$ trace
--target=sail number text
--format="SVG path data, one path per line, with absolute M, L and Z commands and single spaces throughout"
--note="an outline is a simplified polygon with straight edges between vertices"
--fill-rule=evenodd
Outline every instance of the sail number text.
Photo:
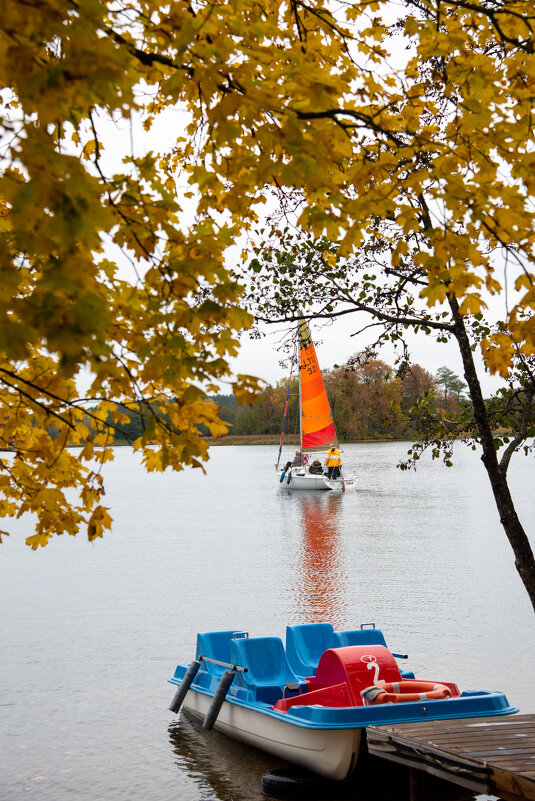
M 313 357 L 309 357 L 308 359 L 304 359 L 302 363 L 302 369 L 305 369 L 309 375 L 316 373 L 318 371 L 317 366 Z

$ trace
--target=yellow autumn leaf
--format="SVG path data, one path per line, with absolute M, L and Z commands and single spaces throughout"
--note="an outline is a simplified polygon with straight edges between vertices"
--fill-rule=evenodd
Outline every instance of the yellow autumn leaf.
M 26 538 L 26 545 L 30 546 L 32 550 L 36 550 L 39 547 L 45 547 L 48 543 L 48 541 L 52 535 L 49 533 L 43 533 L 41 534 L 36 534 Z
M 473 293 L 465 295 L 459 309 L 461 315 L 475 314 L 479 314 L 483 309 L 487 308 L 487 305 L 480 296 Z

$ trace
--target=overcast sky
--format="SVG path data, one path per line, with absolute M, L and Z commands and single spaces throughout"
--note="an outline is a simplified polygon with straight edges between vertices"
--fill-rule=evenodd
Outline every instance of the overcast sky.
M 356 336 L 350 336 L 360 327 L 357 315 L 348 315 L 328 324 L 310 322 L 310 328 L 316 347 L 319 362 L 322 370 L 346 363 L 350 356 L 361 350 L 374 339 L 373 331 Z M 289 371 L 282 368 L 279 363 L 282 357 L 278 350 L 284 325 L 267 326 L 263 329 L 268 334 L 262 339 L 251 339 L 245 334 L 242 338 L 242 348 L 239 356 L 231 362 L 236 373 L 248 373 L 258 376 L 272 384 L 289 377 Z M 434 375 L 441 366 L 446 366 L 451 369 L 464 380 L 461 358 L 455 341 L 445 344 L 436 342 L 432 336 L 412 334 L 409 338 L 413 361 Z M 477 359 L 479 373 L 484 395 L 490 395 L 504 382 L 498 377 L 489 376 L 483 369 L 481 359 Z M 395 356 L 392 348 L 385 348 L 377 356 L 388 364 L 393 365 Z

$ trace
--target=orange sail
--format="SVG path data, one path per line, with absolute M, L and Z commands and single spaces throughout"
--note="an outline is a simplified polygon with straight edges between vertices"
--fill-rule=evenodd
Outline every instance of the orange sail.
M 334 445 L 338 447 L 338 440 L 330 407 L 319 366 L 315 349 L 310 336 L 308 326 L 304 320 L 299 325 L 300 351 L 301 409 L 302 437 L 302 450 L 313 451 L 323 451 Z

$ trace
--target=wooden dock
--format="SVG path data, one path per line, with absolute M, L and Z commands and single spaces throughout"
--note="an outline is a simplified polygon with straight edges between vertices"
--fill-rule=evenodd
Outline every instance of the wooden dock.
M 507 801 L 535 801 L 535 715 L 514 715 L 503 717 L 491 717 L 410 723 L 391 726 L 369 727 L 367 733 L 369 754 L 408 766 L 411 770 L 411 800 L 418 801 L 424 797 L 423 776 L 427 773 L 477 792 L 495 795 Z

